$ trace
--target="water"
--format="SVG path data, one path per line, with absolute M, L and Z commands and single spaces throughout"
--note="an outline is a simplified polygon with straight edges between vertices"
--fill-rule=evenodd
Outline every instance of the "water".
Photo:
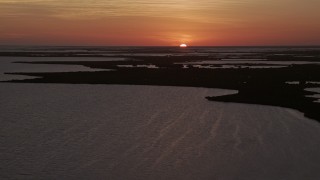
M 239 64 L 246 65 L 244 64 L 257 65 L 261 64 L 272 65 L 278 65 L 276 66 L 286 65 L 288 66 L 294 64 L 300 65 L 305 64 L 315 64 L 320 65 L 320 62 L 315 62 L 297 61 L 273 61 L 267 60 L 269 61 L 251 60 L 243 60 L 239 59 L 237 60 L 220 60 L 202 61 L 193 62 L 183 63 L 177 63 L 180 64 L 199 64 L 204 65 L 208 64 L 219 65 L 231 64 L 229 65 L 235 64 Z
M 320 123 L 304 117 L 302 113 L 290 109 L 268 106 L 213 102 L 205 100 L 205 96 L 216 96 L 236 93 L 236 91 L 217 89 L 174 87 L 110 85 L 77 85 L 0 83 L 0 179 L 178 179 L 299 179 L 319 180 L 320 144 Z M 79 65 L 58 65 L 18 64 L 12 62 L 21 61 L 126 61 L 126 56 L 203 56 L 221 58 L 228 56 L 229 59 L 221 60 L 223 68 L 234 68 L 233 63 L 243 63 L 242 67 L 247 67 L 249 63 L 253 63 L 250 68 L 284 67 L 292 62 L 264 61 L 264 53 L 293 55 L 310 51 L 319 51 L 319 47 L 283 47 L 279 48 L 265 47 L 228 47 L 194 47 L 183 49 L 171 47 L 2 47 L 0 52 L 25 52 L 43 56 L 50 53 L 78 56 L 75 57 L 0 57 L 0 80 L 23 79 L 32 77 L 4 75 L 5 72 L 49 72 L 100 71 Z M 138 66 L 140 68 L 156 66 L 147 64 Z M 293 61 L 298 64 L 311 63 L 306 61 Z M 307 89 L 319 93 L 319 88 Z M 204 64 L 198 67 L 210 67 Z M 129 63 L 127 67 L 133 68 Z
M 19 52 L 22 57 L 7 57 L 4 56 L 0 57 L 0 81 L 19 79 L 35 78 L 25 76 L 5 75 L 6 72 L 66 72 L 89 71 L 99 71 L 102 69 L 93 69 L 78 65 L 61 65 L 31 64 L 17 64 L 12 62 L 49 61 L 122 61 L 127 60 L 128 56 L 132 58 L 143 56 L 151 57 L 162 56 L 178 56 L 183 57 L 192 56 L 196 57 L 199 56 L 204 58 L 193 62 L 178 62 L 175 64 L 180 64 L 185 67 L 185 65 L 192 65 L 197 68 L 208 68 L 212 69 L 229 68 L 283 68 L 293 64 L 312 64 L 319 65 L 320 62 L 297 60 L 292 61 L 288 60 L 284 61 L 277 61 L 267 60 L 266 56 L 275 55 L 281 56 L 288 55 L 295 57 L 309 57 L 320 58 L 320 47 L 190 47 L 186 48 L 172 47 L 84 47 L 44 47 L 35 47 L 1 46 L 0 53 L 13 53 L 19 55 Z M 157 69 L 157 66 L 153 64 L 141 65 L 134 67 L 130 64 L 117 66 L 124 68 L 150 68 Z M 26 55 L 38 56 L 36 57 L 23 57 Z M 49 56 L 69 56 L 67 57 L 47 57 Z M 222 67 L 213 67 L 209 65 L 218 65 Z
M 307 91 L 315 93 L 314 95 L 309 95 L 306 97 L 311 97 L 316 99 L 314 102 L 320 103 L 320 88 L 306 88 L 305 91 Z M 317 84 L 320 82 L 312 82 L 311 83 Z
M 100 46 L 96 47 L 88 46 L 42 46 L 44 47 L 38 46 L 0 46 L 0 52 L 20 52 L 45 53 L 43 52 L 52 53 L 72 53 L 79 56 L 98 55 L 108 56 L 121 55 L 153 56 L 181 55 L 220 55 L 227 56 L 225 55 L 242 56 L 247 55 L 258 58 L 261 53 L 269 53 L 279 55 L 286 55 L 294 53 L 302 53 L 316 51 L 320 51 L 320 47 L 315 46 L 307 47 L 195 47 L 189 46 L 188 48 L 170 47 L 106 47 Z
M 320 175 L 319 169 L 320 155 L 320 123 L 306 118 L 300 113 L 294 110 L 276 107 L 212 102 L 208 101 L 203 97 L 230 94 L 236 91 L 199 88 L 143 86 L 91 85 L 23 84 L 0 84 L 0 121 L 1 125 L 0 138 L 0 179 L 300 179 L 318 179 Z
M 94 69 L 87 67 L 79 65 L 68 65 L 46 64 L 34 64 L 14 63 L 17 62 L 25 62 L 48 61 L 122 61 L 126 59 L 122 58 L 111 58 L 103 57 L 105 58 L 93 57 L 0 57 L 0 81 L 16 80 L 21 79 L 31 79 L 36 77 L 13 75 L 4 74 L 4 73 L 23 72 L 72 72 L 95 71 L 107 71 L 107 69 Z

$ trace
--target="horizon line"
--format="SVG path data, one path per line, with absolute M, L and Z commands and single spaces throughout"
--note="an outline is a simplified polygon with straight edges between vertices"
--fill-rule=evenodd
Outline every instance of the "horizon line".
M 180 48 L 179 45 L 174 46 L 172 45 L 164 46 L 166 45 L 1 45 L 0 43 L 0 47 L 175 47 Z M 319 45 L 211 45 L 196 46 L 188 45 L 187 49 L 188 48 L 199 47 L 320 47 L 320 43 Z

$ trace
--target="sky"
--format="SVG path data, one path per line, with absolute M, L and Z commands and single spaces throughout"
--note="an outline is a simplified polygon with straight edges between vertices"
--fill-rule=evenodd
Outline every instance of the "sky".
M 174 46 L 184 43 L 194 46 L 237 46 L 266 45 L 320 45 L 320 0 L 198 0 L 0 0 L 0 45 L 99 45 L 108 46 Z

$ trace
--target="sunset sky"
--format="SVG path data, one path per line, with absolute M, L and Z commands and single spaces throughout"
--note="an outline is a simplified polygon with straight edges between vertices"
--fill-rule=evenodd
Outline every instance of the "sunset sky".
M 169 46 L 184 43 L 195 46 L 256 45 L 320 45 L 320 0 L 199 0 L 0 0 L 0 45 L 136 45 Z

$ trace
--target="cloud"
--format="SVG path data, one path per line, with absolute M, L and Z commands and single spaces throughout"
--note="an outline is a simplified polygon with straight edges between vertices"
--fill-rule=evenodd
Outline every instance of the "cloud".
M 220 18 L 224 19 L 223 14 L 224 10 L 231 8 L 242 3 L 232 0 L 218 0 L 214 1 L 206 0 L 200 0 L 196 1 L 192 0 L 165 0 L 161 1 L 155 0 L 110 0 L 106 1 L 100 0 L 0 0 L 0 13 L 2 17 L 40 16 L 44 16 L 71 19 L 85 19 L 111 17 L 132 16 L 162 17 L 187 19 L 201 21 L 208 21 L 208 15 L 216 15 L 212 18 L 216 19 Z

